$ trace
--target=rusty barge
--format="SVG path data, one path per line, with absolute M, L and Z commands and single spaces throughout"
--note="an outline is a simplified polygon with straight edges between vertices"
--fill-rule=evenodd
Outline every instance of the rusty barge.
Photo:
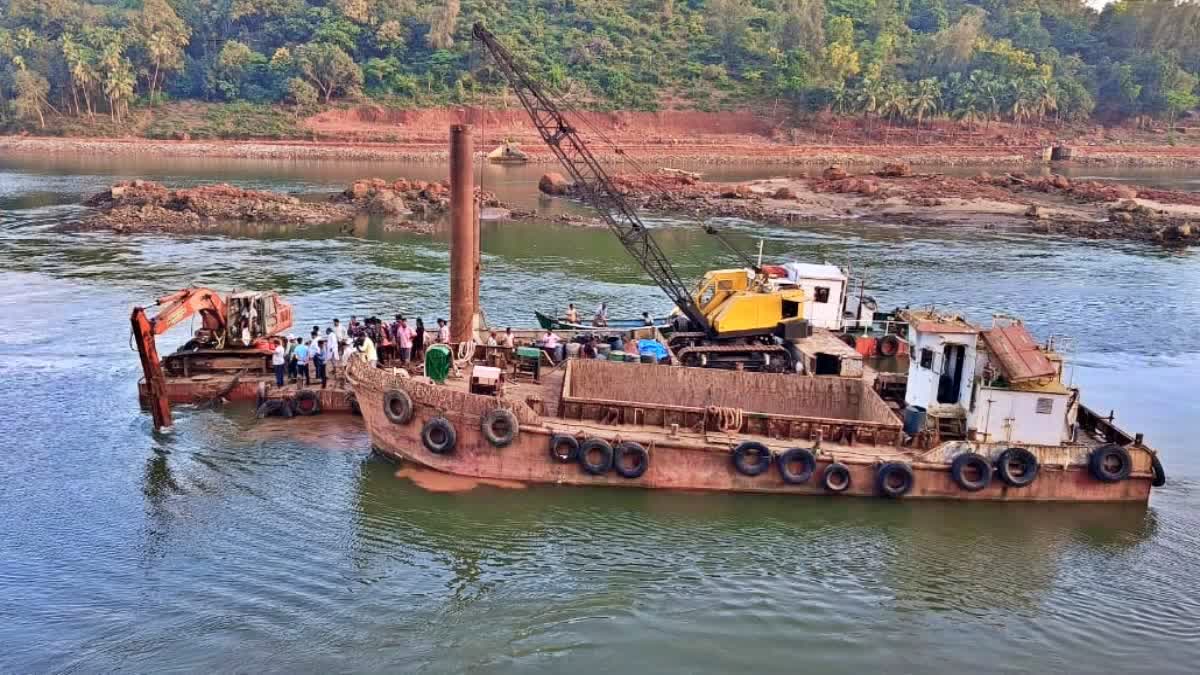
M 441 385 L 396 371 L 380 370 L 356 358 L 347 371 L 376 451 L 390 458 L 461 476 L 533 483 L 724 491 L 1013 501 L 1142 502 L 1166 479 L 1155 452 L 1067 394 L 1068 407 L 1054 412 L 1059 438 L 1039 438 L 1040 428 L 1010 427 L 997 435 L 972 428 L 961 438 L 944 438 L 935 432 L 908 428 L 866 379 L 703 369 L 591 359 L 571 359 L 541 378 L 506 381 L 508 374 L 489 366 L 471 365 L 500 386 L 487 393 L 472 393 L 473 375 Z M 990 416 L 1001 391 L 1046 407 L 1044 391 L 1012 389 L 992 381 Z

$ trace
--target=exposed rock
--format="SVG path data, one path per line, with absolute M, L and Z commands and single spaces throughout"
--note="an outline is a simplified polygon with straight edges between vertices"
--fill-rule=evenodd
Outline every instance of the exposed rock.
M 328 203 L 304 203 L 292 196 L 261 191 L 245 190 L 226 184 L 171 190 L 156 182 L 137 180 L 122 182 L 85 200 L 85 205 L 96 208 L 98 212 L 83 220 L 78 226 L 87 229 L 110 229 L 117 232 L 201 231 L 221 223 L 248 222 L 279 224 L 311 224 L 344 220 L 352 214 L 352 209 Z
M 797 197 L 795 191 L 788 187 L 784 186 L 776 189 L 772 196 L 774 199 L 785 200 L 795 200 Z
M 1138 195 L 1138 191 L 1128 186 L 1118 185 L 1113 188 L 1113 191 L 1117 199 L 1125 199 L 1129 200 L 1136 199 Z
M 542 175 L 539 181 L 538 187 L 541 192 L 548 195 L 564 195 L 568 193 L 571 187 L 571 183 L 561 174 L 556 172 L 550 172 Z
M 1061 175 L 1056 174 L 1051 177 L 1050 181 L 1053 186 L 1054 187 L 1061 190 L 1067 190 L 1071 189 L 1072 185 L 1069 179 Z
M 832 165 L 824 170 L 822 173 L 822 178 L 827 181 L 832 181 L 843 180 L 849 177 L 848 173 L 841 165 Z
M 1046 215 L 1038 205 L 1030 205 L 1025 213 L 1025 217 L 1037 220 L 1046 217 Z
M 906 163 L 888 163 L 875 172 L 876 176 L 893 178 L 908 177 L 912 175 L 912 166 Z

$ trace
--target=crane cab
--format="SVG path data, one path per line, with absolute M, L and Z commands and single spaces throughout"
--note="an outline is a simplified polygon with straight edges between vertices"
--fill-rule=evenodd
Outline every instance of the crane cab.
M 800 288 L 774 289 L 764 285 L 752 269 L 711 270 L 701 279 L 693 293 L 694 302 L 719 338 L 759 336 L 773 333 L 781 321 L 804 318 L 805 292 Z

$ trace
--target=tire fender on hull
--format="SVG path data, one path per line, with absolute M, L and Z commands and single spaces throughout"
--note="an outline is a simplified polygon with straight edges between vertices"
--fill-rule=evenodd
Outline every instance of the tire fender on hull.
M 995 464 L 996 473 L 1009 487 L 1020 488 L 1030 485 L 1036 480 L 1039 470 L 1039 463 L 1035 455 L 1025 448 L 1014 447 L 1004 450 L 998 457 Z
M 449 420 L 443 417 L 435 417 L 425 423 L 421 432 L 422 443 L 429 452 L 440 455 L 448 454 L 454 450 L 457 441 L 455 428 Z
M 484 437 L 493 447 L 504 448 L 514 442 L 519 434 L 520 427 L 516 416 L 509 410 L 497 408 L 488 412 L 481 420 L 481 432 Z
M 804 448 L 792 448 L 779 455 L 777 463 L 780 474 L 784 482 L 795 485 L 807 483 L 812 477 L 816 468 L 816 459 L 814 454 L 811 450 Z M 798 468 L 793 468 L 793 465 L 798 465 Z
M 578 461 L 583 471 L 591 475 L 599 476 L 608 472 L 613 467 L 614 450 L 608 442 L 597 438 L 589 438 L 579 445 L 578 454 Z M 598 459 L 592 460 L 591 454 L 599 453 Z
M 958 455 L 951 464 L 951 476 L 957 485 L 968 492 L 976 492 L 987 488 L 991 483 L 993 472 L 991 464 L 985 456 L 976 453 L 969 452 Z
M 737 471 L 746 476 L 757 476 L 769 470 L 772 463 L 772 457 L 769 449 L 761 443 L 754 441 L 745 441 L 736 446 L 732 452 L 732 460 Z
M 1091 473 L 1097 480 L 1107 483 L 1113 483 L 1128 479 L 1132 469 L 1132 460 L 1128 451 L 1119 445 L 1109 443 L 1093 449 L 1089 456 L 1089 468 Z
M 400 425 L 408 424 L 412 419 L 414 412 L 414 405 L 411 397 L 405 390 L 393 389 L 385 392 L 383 399 L 383 407 L 385 415 L 390 422 Z

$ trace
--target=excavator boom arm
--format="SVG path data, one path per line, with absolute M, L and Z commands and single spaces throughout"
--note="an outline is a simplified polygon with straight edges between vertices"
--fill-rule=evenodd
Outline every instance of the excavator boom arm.
M 687 286 L 679 276 L 632 206 L 616 189 L 609 175 L 562 113 L 522 65 L 517 63 L 491 32 L 478 23 L 473 26 L 474 37 L 486 46 L 520 100 L 542 138 L 559 160 L 585 198 L 596 210 L 614 232 L 622 244 L 644 270 L 694 324 L 706 331 L 710 330 L 709 323 L 695 303 Z
M 181 290 L 158 299 L 156 303 L 158 307 L 157 315 L 151 320 L 154 334 L 160 335 L 197 313 L 201 314 L 204 328 L 211 330 L 218 334 L 223 333 L 226 327 L 226 304 L 220 293 L 211 289 L 194 287 Z

